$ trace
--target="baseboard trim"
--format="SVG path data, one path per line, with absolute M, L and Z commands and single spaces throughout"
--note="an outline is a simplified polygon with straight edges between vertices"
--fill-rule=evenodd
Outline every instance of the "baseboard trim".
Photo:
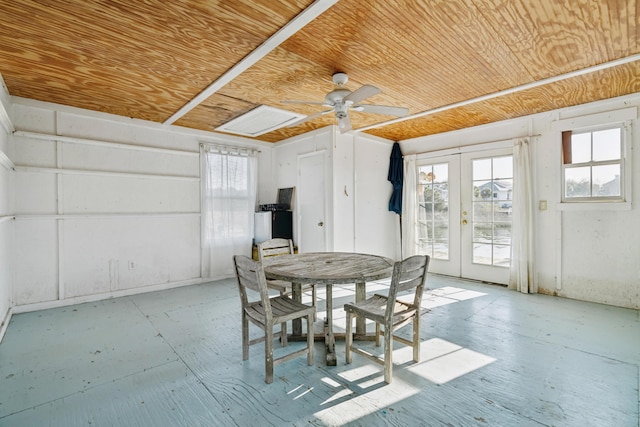
M 196 278 L 182 281 L 165 283 L 105 293 L 67 298 L 61 300 L 47 301 L 22 305 L 13 306 L 13 314 L 30 312 L 79 304 L 104 300 L 164 290 L 186 286 L 195 285 L 213 281 L 209 279 Z
M 9 307 L 3 318 L 1 323 L 0 324 L 0 343 L 1 343 L 10 322 L 13 312 L 13 307 Z

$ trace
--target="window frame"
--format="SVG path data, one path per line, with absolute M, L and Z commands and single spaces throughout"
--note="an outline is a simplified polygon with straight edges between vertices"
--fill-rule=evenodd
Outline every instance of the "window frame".
M 634 122 L 638 116 L 637 107 L 632 107 L 566 119 L 557 120 L 552 123 L 552 129 L 557 132 L 555 142 L 557 157 L 558 177 L 557 210 L 564 211 L 630 210 L 632 205 L 632 181 L 633 169 L 632 160 L 633 130 Z M 621 160 L 624 164 L 621 173 L 621 197 L 615 199 L 599 197 L 579 198 L 569 198 L 565 200 L 564 194 L 565 188 L 562 135 L 562 131 L 571 131 L 577 133 L 607 129 L 617 127 L 621 127 Z
M 626 183 L 624 178 L 626 173 L 625 160 L 625 131 L 623 122 L 573 130 L 566 130 L 562 132 L 562 151 L 561 203 L 616 203 L 625 202 L 625 191 Z M 607 165 L 620 165 L 620 196 L 603 196 L 593 195 L 581 197 L 566 197 L 566 170 L 581 167 L 589 167 L 591 178 L 593 175 L 593 168 L 599 166 L 604 166 Z M 564 144 L 571 143 L 571 137 L 575 134 L 590 134 L 591 151 L 593 148 L 593 133 L 606 130 L 612 130 L 614 129 L 620 129 L 620 158 L 612 160 L 594 161 L 592 157 L 589 161 L 577 163 L 569 163 L 565 162 L 566 153 Z M 590 193 L 593 193 L 593 179 L 589 179 Z M 568 137 L 568 141 L 564 139 Z

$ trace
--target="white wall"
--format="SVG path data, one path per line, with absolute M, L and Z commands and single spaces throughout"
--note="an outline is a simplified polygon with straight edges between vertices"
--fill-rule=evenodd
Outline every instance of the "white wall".
M 395 260 L 401 260 L 400 245 L 400 229 L 399 216 L 394 212 L 388 210 L 389 202 L 393 188 L 392 184 L 387 180 L 391 152 L 394 142 L 364 134 L 356 134 L 354 139 L 355 213 L 354 225 L 355 229 L 355 252 L 370 253 L 388 257 Z
M 0 340 L 1 340 L 10 318 L 12 304 L 12 283 L 11 250 L 13 239 L 13 229 L 14 223 L 12 219 L 11 196 L 11 173 L 12 163 L 9 156 L 9 137 L 12 125 L 10 121 L 11 109 L 10 97 L 2 79 L 0 75 L 0 200 Z
M 35 308 L 55 302 L 67 303 L 201 282 L 200 221 L 200 170 L 199 143 L 206 142 L 257 147 L 261 152 L 259 159 L 259 175 L 271 177 L 271 144 L 217 135 L 23 99 L 13 98 L 14 126 L 18 132 L 10 140 L 12 156 L 16 169 L 13 177 L 15 222 L 14 263 L 14 299 L 17 306 Z M 270 186 L 260 185 L 258 199 L 263 199 Z
M 392 187 L 387 178 L 392 142 L 366 134 L 340 134 L 334 125 L 275 144 L 274 155 L 276 159 L 275 168 L 277 187 L 295 186 L 297 181 L 297 162 L 298 156 L 321 150 L 327 150 L 327 200 L 330 217 L 327 221 L 328 245 L 327 250 L 351 252 L 355 251 L 377 254 L 399 260 L 399 245 L 397 245 L 399 230 L 397 215 L 387 210 Z
M 609 111 L 613 121 L 617 120 L 615 111 L 633 107 L 640 107 L 640 94 L 627 96 L 559 110 L 513 120 L 400 142 L 404 154 L 430 152 L 473 144 L 505 140 L 528 135 L 539 135 L 532 139 L 532 153 L 535 165 L 536 203 L 541 200 L 548 200 L 548 210 L 538 210 L 536 217 L 536 231 L 537 276 L 540 292 L 576 299 L 632 308 L 640 308 L 640 243 L 640 210 L 637 206 L 640 201 L 640 129 L 636 118 L 632 123 L 632 154 L 631 163 L 634 168 L 632 184 L 633 206 L 626 210 L 614 210 L 602 208 L 587 208 L 568 211 L 560 208 L 561 186 L 560 132 L 555 124 L 559 120 L 575 118 Z

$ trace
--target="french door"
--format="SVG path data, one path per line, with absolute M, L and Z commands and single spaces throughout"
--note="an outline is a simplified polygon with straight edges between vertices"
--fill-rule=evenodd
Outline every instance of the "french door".
M 418 252 L 431 255 L 430 272 L 503 284 L 508 284 L 511 247 L 511 228 L 513 189 L 513 171 L 512 148 L 478 151 L 423 159 L 417 162 L 418 226 L 417 230 Z

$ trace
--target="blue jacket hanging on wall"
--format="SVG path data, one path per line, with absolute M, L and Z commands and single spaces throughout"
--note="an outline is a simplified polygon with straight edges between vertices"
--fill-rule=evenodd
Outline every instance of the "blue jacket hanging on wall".
M 391 154 L 388 175 L 388 181 L 390 181 L 393 186 L 392 194 L 389 202 L 389 206 L 388 210 L 395 212 L 400 216 L 402 213 L 402 202 L 403 180 L 403 156 L 398 142 L 395 142 L 393 146 Z

